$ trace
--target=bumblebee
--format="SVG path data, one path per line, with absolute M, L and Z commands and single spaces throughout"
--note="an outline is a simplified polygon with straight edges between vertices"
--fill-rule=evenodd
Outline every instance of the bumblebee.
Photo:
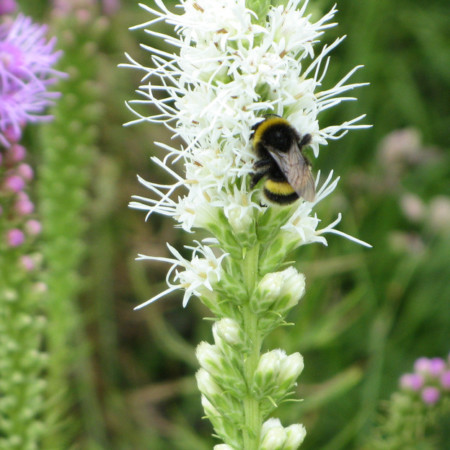
M 258 158 L 254 166 L 250 187 L 254 188 L 261 179 L 265 178 L 263 186 L 263 194 L 268 201 L 276 204 L 285 205 L 292 203 L 300 197 L 307 201 L 313 201 L 315 197 L 315 183 L 311 171 L 310 164 L 303 154 L 302 149 L 311 142 L 311 134 L 300 135 L 297 131 L 287 120 L 277 116 L 270 116 L 253 126 L 251 137 L 254 150 Z

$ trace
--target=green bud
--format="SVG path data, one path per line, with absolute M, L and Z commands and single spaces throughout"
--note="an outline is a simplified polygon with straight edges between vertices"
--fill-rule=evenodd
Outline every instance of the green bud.
M 217 435 L 223 440 L 229 442 L 232 448 L 242 448 L 242 446 L 240 430 L 236 423 L 232 422 L 227 418 L 219 413 L 219 412 L 203 394 L 201 400 L 202 406 L 205 412 L 212 424 Z
M 206 342 L 202 342 L 197 346 L 196 355 L 201 367 L 210 373 L 210 374 L 223 390 L 228 390 L 236 396 L 241 396 L 245 394 L 246 390 L 245 383 L 235 360 L 229 361 L 225 358 L 221 350 L 217 345 L 213 345 Z

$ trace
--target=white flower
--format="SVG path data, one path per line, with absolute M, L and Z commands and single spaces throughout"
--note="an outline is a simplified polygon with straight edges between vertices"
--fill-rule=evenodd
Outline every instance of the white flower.
M 143 303 L 134 309 L 139 309 L 151 303 L 173 291 L 180 289 L 184 289 L 183 307 L 185 307 L 192 295 L 200 296 L 204 295 L 208 295 L 213 292 L 213 286 L 221 279 L 221 263 L 223 259 L 228 254 L 223 254 L 219 257 L 215 256 L 211 248 L 202 244 L 197 242 L 197 247 L 184 246 L 192 251 L 192 259 L 190 261 L 182 257 L 178 251 L 168 244 L 167 245 L 169 249 L 176 258 L 155 257 L 143 255 L 139 255 L 138 260 L 151 260 L 172 263 L 172 267 L 169 270 L 166 279 L 169 288 L 161 293 Z M 177 284 L 170 280 L 174 272 L 173 281 L 180 281 Z M 185 271 L 178 271 L 177 267 L 183 267 Z M 204 255 L 200 258 L 198 254 Z
M 318 155 L 319 145 L 345 134 L 349 129 L 365 127 L 354 123 L 364 116 L 341 124 L 320 129 L 317 117 L 320 112 L 343 101 L 352 99 L 341 94 L 362 84 L 344 84 L 358 67 L 354 69 L 332 89 L 320 91 L 321 83 L 328 67 L 330 51 L 341 42 L 342 38 L 325 47 L 315 57 L 315 47 L 319 36 L 335 23 L 330 23 L 336 12 L 335 8 L 314 24 L 305 13 L 307 2 L 292 0 L 286 5 L 270 9 L 265 27 L 252 22 L 252 12 L 246 8 L 244 0 L 181 0 L 182 14 L 174 14 L 167 9 L 161 0 L 154 0 L 159 9 L 143 6 L 155 18 L 139 27 L 146 28 L 147 33 L 162 38 L 178 50 L 178 55 L 147 46 L 142 46 L 151 52 L 154 68 L 144 67 L 127 55 L 132 67 L 146 71 L 143 84 L 137 92 L 144 100 L 130 102 L 129 106 L 139 117 L 131 123 L 146 121 L 162 122 L 186 143 L 184 150 L 160 144 L 169 153 L 163 164 L 157 163 L 176 178 L 176 184 L 164 187 L 145 182 L 147 186 L 158 196 L 159 200 L 139 199 L 150 204 L 145 207 L 135 202 L 131 206 L 165 214 L 171 213 L 187 231 L 205 222 L 195 216 L 204 214 L 203 202 L 216 203 L 216 207 L 226 207 L 222 193 L 233 203 L 236 181 L 250 174 L 255 157 L 249 145 L 250 129 L 265 114 L 271 112 L 285 116 L 302 134 L 311 133 L 313 154 Z M 153 24 L 163 20 L 175 27 L 177 37 L 162 35 L 151 28 Z M 161 111 L 154 116 L 143 116 L 133 108 L 136 103 L 152 103 Z M 182 157 L 185 162 L 185 179 L 172 172 L 169 161 Z M 182 185 L 186 191 L 175 200 L 168 193 Z

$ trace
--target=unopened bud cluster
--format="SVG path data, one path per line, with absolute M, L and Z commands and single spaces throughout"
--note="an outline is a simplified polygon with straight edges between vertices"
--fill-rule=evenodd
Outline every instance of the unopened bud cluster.
M 41 223 L 34 218 L 35 206 L 28 194 L 28 187 L 34 176 L 33 170 L 30 165 L 25 162 L 26 154 L 26 148 L 17 142 L 12 142 L 0 152 L 0 197 L 1 201 L 0 210 L 1 224 L 0 228 L 1 238 L 0 249 L 4 250 L 25 247 L 29 248 L 30 244 L 41 231 Z M 23 256 L 20 262 L 22 269 L 32 272 L 40 258 L 21 252 Z
M 215 322 L 213 327 L 214 345 L 203 341 L 197 348 L 197 357 L 201 367 L 197 374 L 198 387 L 202 394 L 202 401 L 206 414 L 212 423 L 218 436 L 227 443 L 227 447 L 216 446 L 220 448 L 244 449 L 243 429 L 246 422 L 245 402 L 250 399 L 258 404 L 257 420 L 260 424 L 261 433 L 259 440 L 261 448 L 274 449 L 296 449 L 303 440 L 306 433 L 302 425 L 295 425 L 285 428 L 275 419 L 269 419 L 265 426 L 261 425 L 280 403 L 292 394 L 295 388 L 297 379 L 303 369 L 303 358 L 298 352 L 288 356 L 283 350 L 276 349 L 260 355 L 258 347 L 257 356 L 251 378 L 245 370 L 254 349 L 255 340 L 260 342 L 265 335 L 282 322 L 288 311 L 297 304 L 304 292 L 305 286 L 304 276 L 291 267 L 283 271 L 266 274 L 258 283 L 253 293 L 246 300 L 244 293 L 241 301 L 247 300 L 247 306 L 257 325 L 256 335 L 249 335 L 248 325 L 239 308 L 233 308 L 233 318 L 225 317 Z
M 419 398 L 426 405 L 431 406 L 443 401 L 446 396 L 448 398 L 450 391 L 450 357 L 446 360 L 437 357 L 433 358 L 420 357 L 416 360 L 414 366 L 414 372 L 405 374 L 400 378 L 400 386 L 403 391 L 411 393 L 412 397 Z

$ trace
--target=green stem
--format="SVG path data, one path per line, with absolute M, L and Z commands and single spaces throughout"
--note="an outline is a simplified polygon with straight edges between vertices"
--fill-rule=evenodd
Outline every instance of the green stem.
M 260 358 L 261 344 L 261 337 L 258 331 L 258 320 L 257 316 L 250 308 L 249 303 L 243 306 L 243 314 L 244 330 L 248 344 L 249 352 L 244 364 L 244 374 L 247 386 L 250 388 Z M 243 433 L 245 450 L 252 450 L 259 448 L 259 441 L 261 425 L 261 416 L 258 399 L 256 399 L 249 388 L 247 394 L 244 400 L 245 426 Z M 259 249 L 259 244 L 247 252 L 244 258 L 243 265 L 243 270 L 244 278 L 250 299 L 258 279 Z

